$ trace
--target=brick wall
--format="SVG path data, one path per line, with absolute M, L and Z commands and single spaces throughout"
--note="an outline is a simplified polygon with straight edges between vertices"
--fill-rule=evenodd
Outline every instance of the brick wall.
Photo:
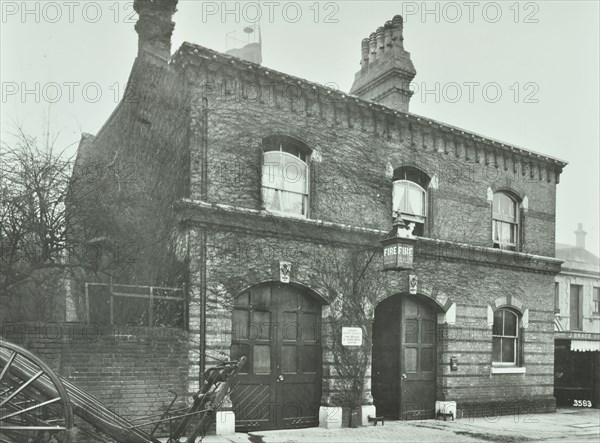
M 529 159 L 509 162 L 486 153 L 481 141 L 460 136 L 450 136 L 434 125 L 425 128 L 400 115 L 393 122 L 372 112 L 358 115 L 337 103 L 312 101 L 303 96 L 299 101 L 287 100 L 276 93 L 263 100 L 246 100 L 235 94 L 206 94 L 206 84 L 235 84 L 243 81 L 230 69 L 215 70 L 201 66 L 188 69 L 186 74 L 198 95 L 191 108 L 207 117 L 207 127 L 192 122 L 191 159 L 200 157 L 202 148 L 207 150 L 205 196 L 200 193 L 203 174 L 198 161 L 191 161 L 191 198 L 253 210 L 261 210 L 261 170 L 262 138 L 272 134 L 285 134 L 300 139 L 317 154 L 311 165 L 310 218 L 348 225 L 388 231 L 391 224 L 392 185 L 385 173 L 388 161 L 394 168 L 406 164 L 415 164 L 437 180 L 430 190 L 430 223 L 425 237 L 491 247 L 491 203 L 488 198 L 489 192 L 507 188 L 527 202 L 523 212 L 523 250 L 533 253 L 554 257 L 555 175 L 540 173 Z M 552 301 L 553 269 L 540 272 L 516 261 L 509 263 L 478 258 L 454 260 L 444 255 L 436 259 L 418 250 L 414 260 L 420 288 L 429 288 L 429 293 L 439 293 L 457 304 L 457 323 L 447 326 L 450 338 L 440 340 L 438 358 L 438 399 L 458 400 L 473 415 L 484 414 L 476 404 L 494 398 L 495 403 L 508 402 L 515 405 L 525 397 L 536 400 L 540 410 L 554 407 L 552 395 L 553 375 Z M 190 284 L 200 300 L 203 290 L 208 301 L 206 356 L 227 354 L 230 345 L 231 301 L 242 290 L 260 282 L 278 279 L 278 262 L 283 259 L 293 263 L 292 280 L 319 291 L 312 276 L 324 247 L 336 249 L 343 255 L 349 246 L 328 238 L 319 244 L 314 228 L 306 228 L 306 237 L 283 224 L 262 230 L 249 215 L 245 226 L 229 227 L 225 219 L 217 214 L 203 219 L 202 227 L 191 229 L 197 242 L 190 243 L 191 267 Z M 510 295 L 519 298 L 529 312 L 529 329 L 524 342 L 526 374 L 491 374 L 492 343 L 491 328 L 487 323 L 487 307 L 497 299 Z M 387 297 L 406 290 L 406 272 L 389 272 Z M 331 362 L 324 348 L 324 394 L 335 389 L 332 381 L 327 379 Z M 457 356 L 460 362 L 459 372 L 449 372 L 450 356 Z M 208 101 L 198 99 L 202 90 Z M 240 211 L 236 216 L 246 220 Z
M 157 328 L 153 329 L 130 326 L 112 328 L 71 323 L 3 323 L 1 327 L 1 334 L 4 339 L 27 348 L 51 367 L 57 373 L 97 398 L 116 413 L 127 419 L 133 419 L 163 412 L 174 396 L 168 390 L 173 390 L 179 394 L 178 404 L 186 404 L 188 384 L 187 380 L 188 352 L 187 333 L 178 329 Z
M 394 168 L 408 164 L 416 165 L 438 181 L 431 191 L 429 215 L 433 218 L 427 237 L 491 246 L 491 203 L 488 199 L 488 190 L 509 190 L 529 202 L 524 214 L 523 251 L 554 257 L 555 205 L 556 176 L 553 169 L 538 158 L 517 156 L 509 150 L 492 149 L 482 139 L 407 116 L 401 113 L 392 117 L 373 108 L 368 111 L 355 110 L 351 99 L 324 97 L 314 100 L 304 95 L 293 100 L 285 93 L 287 82 L 274 75 L 267 79 L 258 77 L 251 80 L 254 87 L 272 91 L 258 99 L 246 99 L 236 92 L 249 80 L 232 68 L 219 66 L 215 60 L 214 68 L 207 63 L 185 70 L 185 76 L 189 80 L 192 112 L 207 116 L 207 132 L 204 138 L 201 119 L 192 120 L 190 144 L 192 198 L 253 209 L 261 209 L 261 184 L 262 138 L 275 134 L 285 134 L 303 141 L 315 154 L 311 163 L 310 218 L 359 226 L 389 230 L 392 219 L 392 184 L 385 174 L 388 162 Z M 203 175 L 201 167 L 206 168 L 206 195 L 202 196 L 199 190 Z M 201 149 L 206 149 L 207 165 L 200 161 Z M 234 92 L 227 94 L 221 85 L 228 85 Z M 212 90 L 206 85 L 217 85 Z
M 533 272 L 522 263 L 506 262 L 504 267 L 492 260 L 485 263 L 467 259 L 453 260 L 443 254 L 436 257 L 422 253 L 426 248 L 418 248 L 413 272 L 419 277 L 419 291 L 422 295 L 457 304 L 456 322 L 452 324 L 440 324 L 438 333 L 437 398 L 441 400 L 456 400 L 464 409 L 466 415 L 486 415 L 491 407 L 505 413 L 511 413 L 506 405 L 541 411 L 554 409 L 553 388 L 553 300 L 550 296 L 553 286 L 553 274 L 549 272 Z M 205 233 L 207 240 L 207 267 L 201 269 L 198 252 L 202 250 L 201 243 L 191 243 L 191 268 L 206 272 L 207 314 L 207 336 L 206 351 L 208 362 L 229 353 L 232 326 L 231 313 L 233 298 L 245 289 L 261 282 L 279 280 L 279 260 L 291 261 L 292 265 L 291 281 L 305 286 L 321 294 L 326 293 L 315 276 L 318 272 L 316 267 L 336 256 L 348 253 L 348 248 L 340 244 L 316 243 L 241 232 L 229 233 L 208 229 Z M 522 300 L 522 312 L 528 309 L 528 324 L 525 332 L 524 347 L 526 374 L 491 374 L 492 358 L 492 329 L 488 322 L 488 306 L 493 306 L 497 299 L 511 296 Z M 328 400 L 335 392 L 335 370 L 328 344 L 326 314 L 322 324 L 323 364 L 323 396 Z M 408 291 L 408 271 L 390 271 L 385 274 L 385 297 Z M 451 357 L 458 357 L 459 371 L 452 372 L 449 365 Z M 382 258 L 379 253 L 374 260 L 374 266 L 380 269 Z M 202 281 L 197 273 L 191 273 L 191 282 Z M 191 284 L 199 294 L 201 289 L 196 282 Z M 367 377 L 366 394 L 370 384 Z
M 171 209 L 173 201 L 187 195 L 189 164 L 186 141 L 187 127 L 187 108 L 178 79 L 166 65 L 158 65 L 141 57 L 134 63 L 125 96 L 106 123 L 94 138 L 80 144 L 73 173 L 76 178 L 71 188 L 68 210 L 72 220 L 71 243 L 77 247 L 90 241 L 96 241 L 93 255 L 86 264 L 96 266 L 96 274 L 88 273 L 86 281 L 96 281 L 99 275 L 111 275 L 116 283 L 178 287 L 185 281 L 185 266 L 176 251 L 178 237 L 173 230 L 174 216 Z M 76 292 L 83 295 L 83 287 L 81 283 Z

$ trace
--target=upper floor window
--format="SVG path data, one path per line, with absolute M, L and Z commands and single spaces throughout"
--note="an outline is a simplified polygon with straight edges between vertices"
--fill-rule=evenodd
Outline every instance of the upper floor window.
M 267 137 L 263 142 L 262 179 L 262 196 L 264 208 L 268 211 L 278 213 L 306 217 L 308 212 L 308 184 L 309 170 L 307 149 L 300 143 L 288 137 L 275 136 L 277 137 Z
M 426 191 L 417 184 L 407 180 L 398 180 L 393 183 L 393 203 L 394 211 L 401 214 L 403 219 L 405 219 L 420 223 L 424 223 L 426 216 L 425 210 L 426 202 Z
M 505 308 L 495 310 L 494 315 L 492 338 L 493 342 L 492 347 L 492 362 L 497 365 L 517 365 L 520 351 L 519 330 L 519 317 L 516 312 Z
M 560 284 L 559 282 L 555 282 L 554 291 L 554 312 L 556 313 L 560 313 Z
M 580 285 L 575 285 L 571 284 L 569 289 L 570 291 L 570 307 L 569 311 L 570 315 L 569 317 L 570 323 L 570 330 L 582 330 L 583 316 L 582 305 L 583 287 Z
M 593 299 L 594 309 L 594 313 L 599 314 L 600 314 L 600 287 L 593 287 Z
M 494 247 L 502 249 L 506 249 L 517 250 L 519 229 L 519 208 L 516 200 L 504 193 L 500 192 L 496 192 L 493 197 L 492 214 L 492 234 Z
M 403 166 L 394 171 L 393 182 L 393 217 L 400 215 L 402 219 L 415 224 L 413 234 L 421 236 L 424 235 L 424 226 L 427 216 L 427 193 L 426 188 L 428 187 L 430 180 L 426 174 L 417 168 L 409 166 Z

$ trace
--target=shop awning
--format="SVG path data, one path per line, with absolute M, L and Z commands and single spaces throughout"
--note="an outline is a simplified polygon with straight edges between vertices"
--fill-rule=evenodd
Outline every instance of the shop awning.
M 580 340 L 572 339 L 570 347 L 571 351 L 586 352 L 592 352 L 596 351 L 600 352 L 600 341 L 584 340 Z

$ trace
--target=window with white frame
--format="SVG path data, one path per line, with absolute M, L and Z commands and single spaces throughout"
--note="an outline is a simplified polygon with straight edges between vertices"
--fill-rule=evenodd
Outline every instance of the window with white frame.
M 519 324 L 520 319 L 517 313 L 509 309 L 503 308 L 494 311 L 494 317 L 492 335 L 492 361 L 494 365 L 503 366 L 517 366 L 520 352 L 519 348 L 520 344 L 519 335 L 520 331 Z
M 504 249 L 517 250 L 519 241 L 518 237 L 519 233 L 519 209 L 517 201 L 507 194 L 502 192 L 496 192 L 493 197 L 492 212 L 492 234 L 494 247 Z
M 410 165 L 404 165 L 394 170 L 393 176 L 392 207 L 392 213 L 394 220 L 399 214 L 404 221 L 415 224 L 413 234 L 420 236 L 424 235 L 424 228 L 427 217 L 427 190 L 431 180 L 429 176 L 417 167 Z
M 403 219 L 409 220 L 419 223 L 424 223 L 426 216 L 426 192 L 420 185 L 408 180 L 396 180 L 393 184 L 393 207 L 396 214 L 401 214 Z
M 308 183 L 309 171 L 307 150 L 302 147 L 300 143 L 286 137 L 269 137 L 263 142 L 264 148 L 262 166 L 262 197 L 264 209 L 270 212 L 306 217 L 308 213 Z

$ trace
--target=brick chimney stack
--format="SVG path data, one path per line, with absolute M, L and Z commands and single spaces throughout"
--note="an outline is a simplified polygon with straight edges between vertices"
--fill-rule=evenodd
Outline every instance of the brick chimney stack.
M 583 230 L 582 225 L 582 223 L 578 223 L 578 227 L 577 231 L 574 231 L 574 232 L 576 236 L 576 247 L 580 248 L 585 249 L 585 237 L 587 233 L 587 232 Z
M 386 22 L 384 26 L 379 28 L 367 38 L 363 39 L 361 43 L 361 69 L 356 74 L 350 93 L 365 99 L 369 99 L 407 113 L 409 109 L 409 101 L 412 94 L 409 88 L 410 83 L 416 75 L 416 71 L 410 58 L 410 54 L 404 50 L 403 41 L 403 18 L 399 15 L 395 15 L 391 21 Z
M 138 44 L 138 57 L 144 53 L 149 53 L 166 61 L 168 61 L 171 55 L 171 38 L 175 25 L 172 21 L 172 17 L 176 10 L 178 0 L 134 0 L 134 10 L 138 13 L 139 17 L 135 27 L 139 37 Z

